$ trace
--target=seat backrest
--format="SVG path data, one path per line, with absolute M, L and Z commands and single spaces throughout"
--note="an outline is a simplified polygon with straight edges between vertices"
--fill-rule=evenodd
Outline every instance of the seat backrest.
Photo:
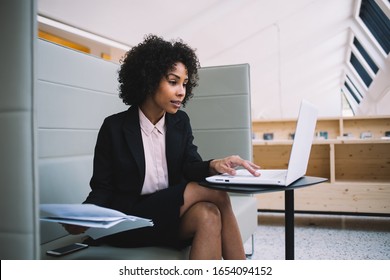
M 35 1 L 12 0 L 14 1 L 1 1 L 0 21 L 1 31 L 1 47 L 2 59 L 0 67 L 0 132 L 0 211 L 1 215 L 0 232 L 0 260 L 36 259 L 39 255 L 38 246 L 37 215 L 37 188 L 35 154 L 34 109 L 33 102 L 34 90 L 35 44 L 36 16 Z
M 204 67 L 199 70 L 199 86 L 195 89 L 193 98 L 189 101 L 184 109 L 188 114 L 190 118 L 194 136 L 194 143 L 198 146 L 198 150 L 204 160 L 218 158 L 222 158 L 233 154 L 238 155 L 247 160 L 252 160 L 252 148 L 251 137 L 252 133 L 250 95 L 250 68 L 248 64 L 241 64 L 239 65 L 233 65 L 210 67 Z
M 98 131 L 105 117 L 116 112 L 122 111 L 127 108 L 118 97 L 118 86 L 116 78 L 119 65 L 45 41 L 39 39 L 37 49 L 37 86 L 35 99 L 38 136 L 38 166 L 40 203 L 81 203 L 90 191 L 89 182 L 92 172 L 93 151 L 95 146 Z M 41 222 L 41 243 L 45 243 L 68 234 L 57 224 Z

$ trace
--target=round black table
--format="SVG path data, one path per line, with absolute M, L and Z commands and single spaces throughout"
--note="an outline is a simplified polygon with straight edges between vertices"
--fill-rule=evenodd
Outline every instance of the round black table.
M 285 193 L 285 256 L 286 260 L 294 260 L 294 191 L 296 189 L 310 186 L 324 182 L 329 179 L 317 177 L 305 176 L 299 179 L 288 186 L 260 185 L 252 185 L 218 184 L 206 182 L 207 181 L 200 182 L 200 186 L 201 185 L 208 188 L 227 191 L 230 192 L 250 194 L 284 191 Z

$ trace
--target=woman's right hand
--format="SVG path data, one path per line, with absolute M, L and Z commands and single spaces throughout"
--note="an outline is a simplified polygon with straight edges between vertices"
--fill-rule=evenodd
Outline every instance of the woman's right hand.
M 62 224 L 62 225 L 67 232 L 73 235 L 75 235 L 83 233 L 88 229 L 88 227 L 78 226 L 79 225 L 66 224 Z
M 221 159 L 215 159 L 210 162 L 210 175 L 214 175 L 218 173 L 227 173 L 233 176 L 237 174 L 235 168 L 239 166 L 241 166 L 248 170 L 253 176 L 260 176 L 260 173 L 256 171 L 261 167 L 247 160 L 242 159 L 240 156 L 234 155 Z

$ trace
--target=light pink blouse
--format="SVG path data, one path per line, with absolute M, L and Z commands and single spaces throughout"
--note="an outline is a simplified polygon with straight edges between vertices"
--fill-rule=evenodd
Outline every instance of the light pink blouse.
M 156 125 L 153 125 L 139 108 L 139 116 L 144 150 L 146 167 L 145 172 L 145 178 L 141 194 L 150 194 L 168 187 L 168 171 L 166 158 L 165 139 L 166 132 L 165 121 L 165 114 Z

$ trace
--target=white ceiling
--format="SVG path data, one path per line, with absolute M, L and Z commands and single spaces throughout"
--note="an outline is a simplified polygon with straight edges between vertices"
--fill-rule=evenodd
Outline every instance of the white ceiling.
M 38 10 L 39 14 L 110 39 L 129 45 L 135 45 L 142 41 L 145 34 L 153 33 L 162 36 L 167 40 L 179 37 L 196 49 L 202 66 L 208 66 L 245 63 L 249 63 L 251 68 L 252 114 L 254 118 L 287 118 L 296 117 L 300 100 L 305 97 L 319 107 L 321 116 L 339 116 L 341 112 L 341 99 L 340 90 L 344 82 L 346 65 L 349 59 L 350 48 L 352 37 L 351 28 L 361 0 L 195 0 L 191 1 L 161 0 L 38 0 Z

